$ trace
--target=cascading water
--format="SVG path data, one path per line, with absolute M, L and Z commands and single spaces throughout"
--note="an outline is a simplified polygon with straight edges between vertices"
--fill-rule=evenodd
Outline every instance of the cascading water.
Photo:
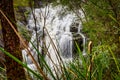
M 61 6 L 61 5 L 54 7 L 51 5 L 49 5 L 43 8 L 40 8 L 34 9 L 33 14 L 31 14 L 29 19 L 28 22 L 28 29 L 33 31 L 32 32 L 31 42 L 35 45 L 33 46 L 37 46 L 36 39 L 36 35 L 35 31 L 37 31 L 39 44 L 39 49 L 41 53 L 42 47 L 43 45 L 46 45 L 47 50 L 45 58 L 47 63 L 50 67 L 51 69 L 55 68 L 56 64 L 58 67 L 60 64 L 60 59 L 61 61 L 61 58 L 64 63 L 71 62 L 73 58 L 73 48 L 72 50 L 73 44 L 73 35 L 71 31 L 70 32 L 71 27 L 75 20 L 78 20 L 79 24 L 79 26 L 75 26 L 78 28 L 78 32 L 76 32 L 76 33 L 81 35 L 83 39 L 83 55 L 85 52 L 85 37 L 80 31 L 80 26 L 81 24 L 77 16 L 72 12 L 68 11 L 65 11 L 65 7 Z M 38 63 L 38 60 L 37 55 L 35 50 L 31 44 L 30 42 L 29 45 L 29 49 L 35 58 Z M 23 50 L 24 60 L 25 58 L 28 65 L 32 64 L 32 61 L 30 60 L 28 55 L 27 55 L 25 50 Z M 45 43 L 46 44 L 43 44 L 43 39 Z M 81 14 L 83 14 L 84 13 L 78 12 Z M 35 25 L 35 21 L 36 19 L 36 23 Z M 34 18 L 35 16 L 35 20 Z M 36 25 L 36 29 L 35 27 Z M 43 38 L 44 36 L 44 40 Z M 59 55 L 58 53 L 59 51 Z M 32 68 L 31 66 L 30 68 Z
M 80 34 L 83 40 L 83 52 L 82 50 L 83 55 L 86 55 L 86 48 L 85 50 L 86 46 L 86 38 L 82 32 L 81 33 L 82 26 L 80 24 L 78 27 L 78 34 Z

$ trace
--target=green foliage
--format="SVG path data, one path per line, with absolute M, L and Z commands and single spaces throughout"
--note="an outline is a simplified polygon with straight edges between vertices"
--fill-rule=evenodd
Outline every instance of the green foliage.
M 109 48 L 111 54 L 113 58 L 117 68 L 117 69 L 120 74 L 120 71 L 118 61 L 115 56 L 111 49 Z
M 113 53 L 109 47 L 109 45 L 101 45 L 103 46 L 93 47 L 92 54 L 92 75 L 90 75 L 88 69 L 90 65 L 90 59 L 89 61 L 90 55 L 86 56 L 88 57 L 85 57 L 79 53 L 80 58 L 78 59 L 80 60 L 75 60 L 72 64 L 71 62 L 69 69 L 68 67 L 68 72 L 72 73 L 70 75 L 73 77 L 69 80 L 90 80 L 90 76 L 91 76 L 91 80 L 114 80 L 112 79 L 116 80 L 119 80 L 119 76 L 118 78 L 120 71 L 119 73 L 119 68 L 118 71 L 117 69 L 118 73 L 117 75 L 114 71 L 111 70 L 111 64 L 114 64 L 110 62 L 114 57 L 114 61 L 116 65 L 116 67 L 120 67 L 120 65 L 117 64 L 118 61 L 116 60 L 117 58 L 113 56 L 112 57 Z M 78 50 L 79 52 L 79 47 Z M 87 75 L 88 73 L 88 77 Z
M 29 6 L 29 4 L 28 4 L 30 0 L 14 0 L 14 5 L 15 7 L 20 6 Z
M 113 42 L 117 42 L 118 38 L 117 36 L 119 35 L 119 31 L 120 27 L 118 21 L 119 23 L 118 15 L 119 17 L 119 10 L 118 12 L 119 6 L 118 6 L 120 2 L 119 0 L 114 1 L 112 0 L 98 0 L 100 1 L 96 0 L 90 0 L 86 3 L 88 4 L 83 5 L 85 11 L 88 19 L 88 22 L 85 22 L 84 25 L 84 29 L 83 31 L 88 33 L 85 34 L 89 35 L 87 36 L 91 38 L 89 39 L 91 39 L 96 43 L 94 44 L 99 44 L 99 42 L 103 44 L 105 43 L 106 44 L 110 44 L 110 46 Z M 114 6 L 115 5 L 117 6 Z
M 0 65 L 0 79 L 3 80 L 7 80 L 5 75 L 5 71 L 7 71 L 2 67 Z
M 111 80 L 116 79 L 114 80 L 119 80 L 119 76 L 120 72 L 119 70 L 120 64 L 119 66 L 118 61 L 114 54 L 109 46 L 110 45 L 103 45 L 95 47 L 93 47 L 92 52 L 91 54 L 87 54 L 87 56 L 83 56 L 80 50 L 80 49 L 76 43 L 77 49 L 78 50 L 77 53 L 79 54 L 78 59 L 77 59 L 70 63 L 62 64 L 61 69 L 59 66 L 58 68 L 62 70 L 62 75 L 61 77 L 57 77 L 61 75 L 60 74 L 52 75 L 54 74 L 50 67 L 49 66 L 46 62 L 44 58 L 32 43 L 31 43 L 37 52 L 40 56 L 40 62 L 43 64 L 40 66 L 43 66 L 43 72 L 47 72 L 45 73 L 49 75 L 48 77 L 47 75 L 45 76 L 51 79 L 52 78 L 54 80 L 62 80 L 60 79 L 70 80 L 97 80 L 95 79 L 100 80 Z M 0 48 L 0 50 L 4 52 L 6 55 L 10 57 L 17 62 L 27 69 L 27 71 L 33 73 L 36 78 L 42 80 L 43 80 L 43 78 L 40 74 L 40 73 L 35 72 L 27 67 L 28 66 L 15 57 L 9 53 L 5 51 L 3 50 L 5 49 Z M 117 67 L 117 73 L 115 73 L 115 72 L 111 70 L 111 62 L 109 61 L 113 60 L 116 65 L 113 66 Z M 89 70 L 89 66 L 91 65 L 92 69 L 90 74 Z M 92 66 L 90 62 L 90 61 L 90 57 L 92 57 Z

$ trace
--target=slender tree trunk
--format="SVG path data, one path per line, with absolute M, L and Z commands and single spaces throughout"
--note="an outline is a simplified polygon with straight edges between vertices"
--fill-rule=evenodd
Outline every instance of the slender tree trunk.
M 20 60 L 22 61 L 22 56 L 20 48 L 20 42 L 18 37 L 13 30 L 7 21 L 2 15 L 3 14 L 0 14 L 1 18 L 1 22 L 3 37 L 4 45 L 4 49 L 9 52 Z M 6 72 L 8 80 L 26 80 L 25 75 L 25 73 L 23 67 L 16 62 L 14 60 L 7 56 L 5 56 L 5 60 L 6 60 L 5 64 L 7 69 Z M 13 4 L 13 0 L 0 0 L 0 8 L 12 23 L 13 24 L 15 29 L 17 30 L 16 24 L 14 23 L 16 23 L 15 18 Z

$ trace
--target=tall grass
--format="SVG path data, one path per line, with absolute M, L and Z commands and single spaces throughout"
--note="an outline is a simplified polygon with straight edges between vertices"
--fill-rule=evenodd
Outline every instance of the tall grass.
M 54 80 L 118 80 L 120 79 L 119 77 L 120 73 L 119 69 L 120 65 L 118 64 L 119 62 L 117 61 L 119 61 L 115 56 L 110 47 L 105 45 L 101 45 L 96 47 L 93 47 L 92 52 L 91 54 L 87 54 L 87 56 L 83 56 L 81 51 L 80 50 L 79 46 L 76 43 L 77 48 L 77 52 L 79 55 L 76 59 L 69 63 L 66 63 L 63 67 L 61 64 L 61 67 L 58 67 L 61 71 L 62 69 L 61 73 L 58 74 L 57 71 L 55 74 L 53 71 L 46 62 L 44 58 L 44 56 L 43 58 L 41 54 L 40 56 L 40 60 L 42 64 L 43 68 L 43 72 L 45 73 L 47 78 L 51 80 L 51 79 Z M 27 67 L 27 65 L 26 65 L 21 61 L 20 61 L 8 52 L 4 51 L 4 49 L 0 48 L 0 50 L 17 62 L 22 65 L 26 70 L 27 68 L 27 71 L 33 74 L 36 78 L 36 80 L 41 80 L 45 79 L 43 77 L 45 76 L 43 76 L 39 73 L 32 70 Z M 117 70 L 116 74 L 115 72 L 111 70 L 111 64 L 115 64 L 114 66 Z M 90 75 L 89 66 L 91 65 L 90 60 L 91 55 L 92 55 L 92 60 L 91 73 Z M 36 48 L 37 53 L 40 54 L 40 53 Z M 113 63 L 110 62 L 113 61 Z
M 6 72 L 5 68 L 2 66 L 0 66 L 0 80 L 7 80 L 5 72 Z M 1 64 L 1 63 L 0 62 L 0 64 Z

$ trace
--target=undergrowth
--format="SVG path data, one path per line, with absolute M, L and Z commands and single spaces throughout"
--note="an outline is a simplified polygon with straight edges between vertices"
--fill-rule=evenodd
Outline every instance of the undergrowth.
M 119 67 L 120 67 L 119 62 L 119 58 L 118 60 L 112 51 L 110 47 L 111 46 L 105 45 L 100 45 L 96 47 L 93 47 L 92 49 L 92 53 L 90 54 L 85 55 L 87 56 L 83 56 L 78 45 L 76 45 L 77 47 L 77 53 L 80 55 L 75 58 L 77 59 L 75 59 L 71 62 L 70 63 L 62 64 L 58 67 L 61 71 L 60 73 L 55 72 L 55 74 L 53 71 L 46 62 L 44 58 L 44 56 L 43 58 L 41 54 L 40 57 L 41 55 L 40 59 L 43 67 L 42 71 L 45 75 L 44 76 L 40 73 L 42 72 L 37 72 L 32 70 L 24 63 L 18 59 L 16 58 L 8 52 L 7 53 L 4 49 L 0 48 L 0 50 L 6 54 L 6 55 L 10 57 L 14 60 L 20 64 L 29 72 L 35 77 L 36 77 L 36 80 L 48 79 L 57 80 L 64 80 L 62 79 L 67 80 L 118 80 L 120 79 L 119 74 L 120 76 L 120 72 Z M 5 76 L 1 74 L 0 76 L 1 78 L 5 78 Z M 2 68 L 0 68 L 1 71 L 4 71 L 4 69 Z M 35 50 L 39 53 L 38 54 L 40 53 L 37 49 Z M 91 69 L 88 68 L 92 67 L 91 68 Z M 45 77 L 47 78 L 44 78 Z

